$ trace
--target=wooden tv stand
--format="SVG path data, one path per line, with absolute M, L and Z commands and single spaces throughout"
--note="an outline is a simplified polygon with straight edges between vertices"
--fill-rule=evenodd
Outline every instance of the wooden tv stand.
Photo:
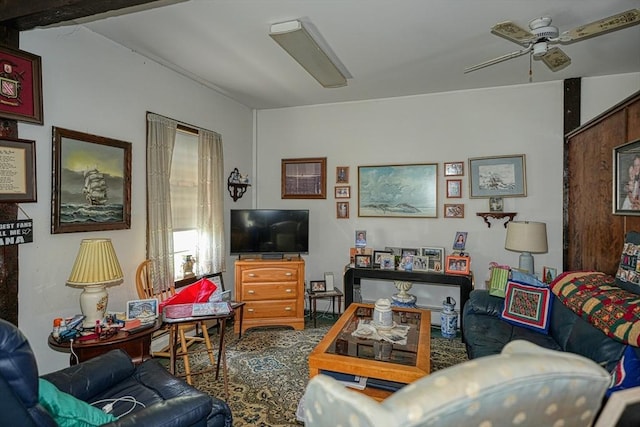
M 305 262 L 300 256 L 281 259 L 240 259 L 235 261 L 235 300 L 245 302 L 245 307 L 242 331 L 238 322 L 234 323 L 234 329 L 237 334 L 253 327 L 279 325 L 290 326 L 297 330 L 304 330 L 304 292 Z

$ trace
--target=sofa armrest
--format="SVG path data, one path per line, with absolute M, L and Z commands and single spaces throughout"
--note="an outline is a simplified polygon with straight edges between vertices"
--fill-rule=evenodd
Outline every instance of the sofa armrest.
M 200 425 L 205 426 L 212 407 L 211 398 L 203 393 L 197 395 L 176 397 L 165 401 L 154 404 L 132 414 L 106 425 L 110 427 L 142 427 L 146 426 L 153 427 L 170 427 L 193 426 Z
M 95 396 L 104 390 L 108 389 L 134 374 L 135 367 L 126 352 L 119 350 L 114 350 L 78 364 L 55 372 L 44 375 L 41 377 L 54 384 L 60 390 L 84 401 L 88 401 Z
M 499 317 L 504 307 L 504 298 L 493 296 L 489 294 L 488 290 L 480 289 L 475 289 L 470 294 L 469 299 L 465 305 L 464 310 L 464 315 L 471 314 L 480 314 Z

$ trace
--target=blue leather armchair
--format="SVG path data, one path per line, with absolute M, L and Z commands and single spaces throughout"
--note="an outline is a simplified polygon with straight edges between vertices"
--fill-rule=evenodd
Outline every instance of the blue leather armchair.
M 136 367 L 126 353 L 121 350 L 113 351 L 68 368 L 42 376 L 60 390 L 86 402 L 130 396 L 143 403 L 145 407 L 138 406 L 130 413 L 109 424 L 109 426 L 187 426 L 232 427 L 232 417 L 229 407 L 225 402 L 201 392 L 170 374 L 156 360 L 149 360 Z M 56 427 L 56 423 L 46 410 L 38 403 L 38 373 L 35 358 L 26 338 L 15 326 L 0 318 L 0 396 L 0 410 L 4 420 L 10 420 L 12 425 Z M 115 406 L 112 413 L 117 416 L 130 409 L 131 405 Z

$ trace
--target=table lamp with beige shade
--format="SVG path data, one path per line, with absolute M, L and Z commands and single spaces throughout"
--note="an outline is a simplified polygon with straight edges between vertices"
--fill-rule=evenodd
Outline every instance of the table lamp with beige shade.
M 82 287 L 83 291 L 80 296 L 81 313 L 85 316 L 83 327 L 88 328 L 95 327 L 96 321 L 104 319 L 108 302 L 108 294 L 105 287 L 117 285 L 123 282 L 123 274 L 113 246 L 110 239 L 102 238 L 83 239 L 71 273 L 66 283 L 73 287 Z
M 527 272 L 531 274 L 535 274 L 534 261 L 532 253 L 544 253 L 548 251 L 546 224 L 541 222 L 523 221 L 512 221 L 507 224 L 507 231 L 505 243 L 505 249 L 522 253 L 519 258 L 519 269 Z

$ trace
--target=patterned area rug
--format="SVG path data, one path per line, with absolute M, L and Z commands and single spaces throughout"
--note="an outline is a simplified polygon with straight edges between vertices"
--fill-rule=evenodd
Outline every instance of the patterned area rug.
M 257 328 L 246 331 L 239 341 L 230 329 L 226 334 L 227 342 L 226 348 L 229 379 L 229 398 L 225 399 L 222 375 L 215 381 L 215 372 L 199 375 L 193 377 L 194 386 L 211 395 L 226 400 L 231 408 L 234 419 L 234 426 L 262 426 L 266 427 L 289 426 L 301 426 L 296 420 L 295 414 L 298 402 L 302 396 L 308 380 L 307 356 L 332 326 L 325 321 L 316 328 L 307 324 L 305 330 L 299 331 L 283 327 Z M 432 372 L 467 360 L 465 348 L 459 337 L 451 340 L 442 338 L 439 329 L 432 329 Z M 207 353 L 200 353 L 192 356 L 192 371 L 209 367 Z M 217 337 L 213 330 L 211 335 Z

